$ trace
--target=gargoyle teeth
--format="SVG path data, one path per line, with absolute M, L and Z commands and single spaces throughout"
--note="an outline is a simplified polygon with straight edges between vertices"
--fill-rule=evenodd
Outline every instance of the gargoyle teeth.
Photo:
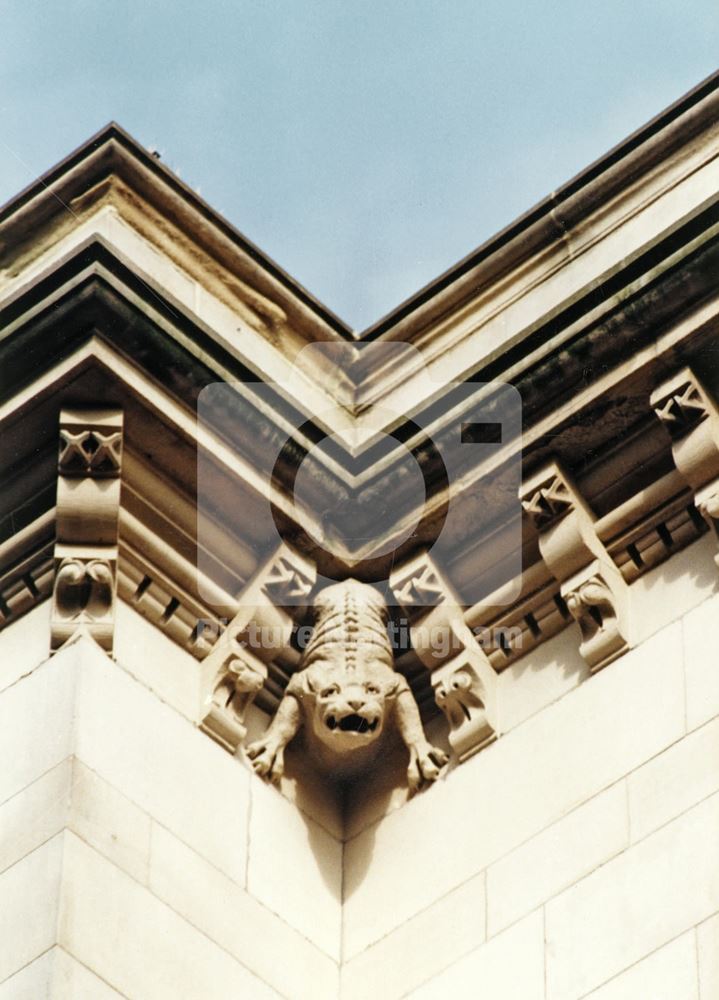
M 343 732 L 362 734 L 375 732 L 379 724 L 379 720 L 375 719 L 371 721 L 357 714 L 351 714 L 344 717 L 339 720 L 333 715 L 328 716 L 326 722 L 327 727 L 333 731 L 338 729 Z
M 378 720 L 370 721 L 363 717 L 357 714 L 351 714 L 339 720 L 339 727 L 342 732 L 351 732 L 359 734 L 364 734 L 369 732 L 373 732 L 377 729 Z M 333 717 L 331 717 L 333 721 L 337 724 Z

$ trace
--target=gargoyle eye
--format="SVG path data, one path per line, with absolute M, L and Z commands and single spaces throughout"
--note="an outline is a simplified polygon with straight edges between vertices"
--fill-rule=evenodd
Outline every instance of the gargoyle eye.
M 376 695 L 380 694 L 380 688 L 376 684 L 368 683 L 365 686 L 365 691 L 370 694 Z
M 331 695 L 339 693 L 339 686 L 336 684 L 330 686 L 323 689 L 320 696 L 324 698 L 331 696 Z

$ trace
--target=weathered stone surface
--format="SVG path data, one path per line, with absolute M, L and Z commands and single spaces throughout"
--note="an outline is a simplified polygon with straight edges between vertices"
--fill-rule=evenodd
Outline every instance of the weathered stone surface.
M 601 987 L 587 995 L 587 1000 L 638 1000 L 645 997 L 654 1000 L 695 1000 L 699 997 L 697 979 L 697 959 L 694 932 L 690 931 L 654 952 Z
M 619 782 L 576 809 L 488 868 L 487 883 L 488 934 L 493 935 L 589 873 L 625 848 L 629 840 L 626 792 L 623 782 Z
M 546 905 L 547 973 L 547 1000 L 568 1000 L 583 995 L 711 915 L 719 909 L 719 867 L 716 862 L 716 844 L 719 837 L 719 795 L 714 795 L 605 865 Z
M 77 647 L 73 645 L 64 650 L 30 674 L 0 693 L 0 757 L 6 764 L 0 771 L 0 802 L 4 801 L 72 754 L 74 736 L 73 723 L 76 699 L 77 673 Z
M 256 975 L 284 996 L 305 1000 L 336 1000 L 338 992 L 338 965 L 311 943 L 306 937 L 264 906 L 158 824 L 153 824 L 151 869 L 149 885 L 153 893 L 241 962 Z M 316 894 L 307 897 L 309 910 L 314 910 Z
M 61 833 L 30 853 L 6 870 L 0 877 L 0 982 L 24 967 L 56 943 L 57 925 L 61 896 L 61 885 L 63 858 L 63 837 Z
M 679 739 L 684 732 L 684 706 L 680 624 L 674 624 L 620 659 L 592 679 L 510 732 L 442 780 L 427 797 L 414 800 L 349 841 L 345 849 L 345 943 L 349 958 L 425 907 Z M 378 909 L 376 899 L 385 896 L 394 902 L 391 908 Z
M 390 1000 L 400 997 L 449 967 L 479 946 L 485 939 L 485 875 L 481 873 L 451 892 L 342 966 L 342 1000 L 363 1000 L 370 995 Z
M 247 883 L 248 891 L 337 962 L 340 955 L 342 877 L 342 845 L 325 830 L 287 801 L 273 788 L 256 781 L 252 785 L 252 796 Z
M 0 662 L 2 666 L 0 673 L 0 691 L 12 685 L 21 677 L 27 674 L 47 660 L 50 638 L 50 601 L 44 601 L 22 618 L 12 622 L 0 631 Z
M 683 618 L 684 659 L 686 675 L 687 725 L 691 731 L 719 714 L 719 672 L 715 658 L 707 652 L 716 649 L 719 642 L 719 596 L 713 596 Z
M 411 1000 L 445 1000 L 449 997 L 468 998 L 483 994 L 496 1000 L 544 1000 L 544 939 L 542 913 L 535 913 L 492 939 L 410 994 Z
M 154 694 L 110 662 L 100 650 L 84 642 L 76 709 L 75 751 L 80 760 L 123 795 L 167 827 L 240 884 L 244 884 L 249 800 L 249 773 L 170 707 L 161 703 Z
M 141 996 L 153 1000 L 171 1000 L 181 996 L 225 1000 L 230 996 L 247 996 L 263 1000 L 277 997 L 276 992 L 264 984 L 225 951 L 179 916 L 149 891 L 89 847 L 72 833 L 64 833 L 63 884 L 58 933 L 60 945 L 124 996 Z
M 719 996 L 719 912 L 699 925 L 697 931 L 698 968 L 699 980 L 700 1000 L 710 1000 L 714 996 Z
M 628 776 L 629 811 L 632 841 L 639 840 L 719 789 L 719 718 L 690 734 Z
M 0 1000 L 65 1000 L 122 1000 L 122 995 L 113 989 L 72 957 L 60 947 L 54 947 L 45 953 L 0 985 Z

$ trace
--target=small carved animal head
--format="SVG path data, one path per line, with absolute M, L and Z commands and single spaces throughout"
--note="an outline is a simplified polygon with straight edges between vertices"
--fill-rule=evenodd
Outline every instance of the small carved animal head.
M 361 669 L 347 669 L 334 664 L 330 666 L 319 661 L 302 672 L 301 682 L 305 724 L 312 740 L 317 741 L 334 754 L 342 757 L 375 744 L 383 733 L 393 698 L 397 693 L 401 682 L 399 676 L 382 664 L 367 661 Z

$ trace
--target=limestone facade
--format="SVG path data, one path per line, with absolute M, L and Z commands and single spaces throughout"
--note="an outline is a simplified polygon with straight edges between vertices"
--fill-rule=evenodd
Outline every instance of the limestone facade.
M 352 333 L 114 124 L 0 210 L 0 421 L 4 438 L 0 552 L 0 1000 L 51 998 L 472 998 L 499 1000 L 714 1000 L 719 994 L 719 719 L 717 526 L 719 522 L 717 219 L 719 78 L 700 86 L 533 211 L 363 335 Z

